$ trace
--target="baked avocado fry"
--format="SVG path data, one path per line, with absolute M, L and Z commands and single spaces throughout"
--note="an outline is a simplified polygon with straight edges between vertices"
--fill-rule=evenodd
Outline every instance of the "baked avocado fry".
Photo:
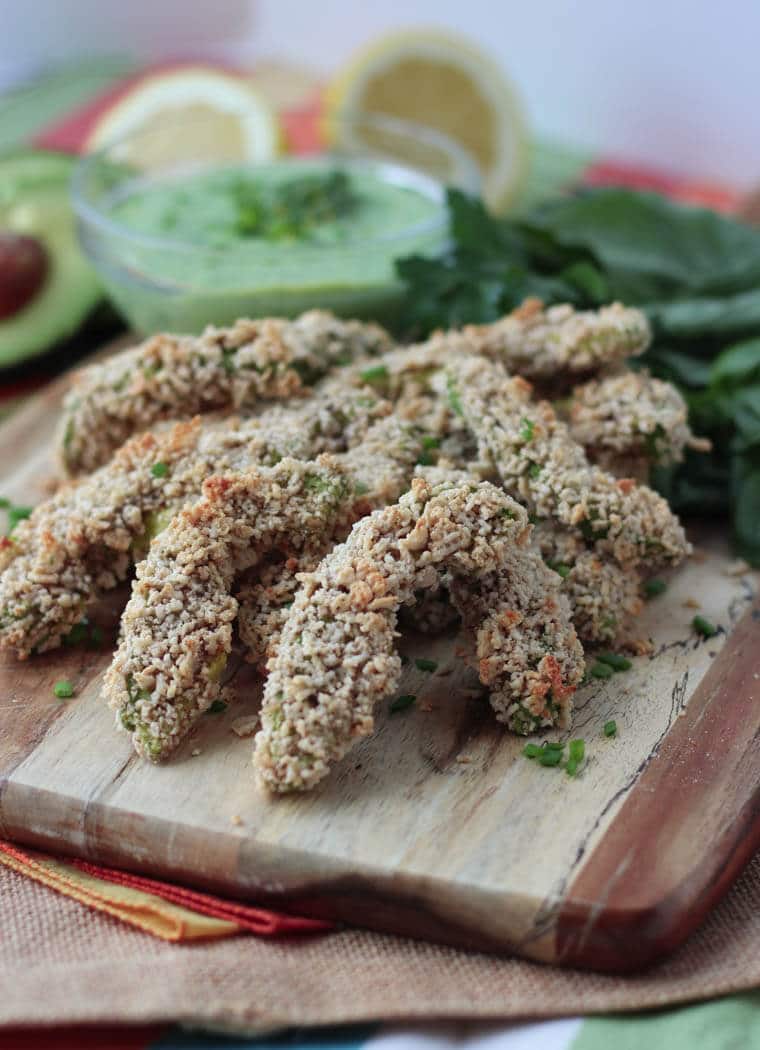
M 160 760 L 170 753 L 205 710 L 219 697 L 222 671 L 231 647 L 233 623 L 237 614 L 237 603 L 230 591 L 235 574 L 253 565 L 271 549 L 302 550 L 331 530 L 350 498 L 350 486 L 344 471 L 328 456 L 313 463 L 284 459 L 276 466 L 246 473 L 212 477 L 204 483 L 202 499 L 179 513 L 151 546 L 148 556 L 137 568 L 137 575 L 122 619 L 122 639 L 104 679 L 104 694 L 117 713 L 118 724 L 131 733 L 135 749 L 147 759 Z
M 157 335 L 136 347 L 85 368 L 76 375 L 64 401 L 63 414 L 57 437 L 59 457 L 65 472 L 72 476 L 94 470 L 102 464 L 131 436 L 164 419 L 181 419 L 216 410 L 248 411 L 269 400 L 281 400 L 306 391 L 309 386 L 333 368 L 353 358 L 381 353 L 392 345 L 389 335 L 376 324 L 339 320 L 326 312 L 312 311 L 292 321 L 273 319 L 259 321 L 241 320 L 228 329 L 208 328 L 200 337 Z
M 582 535 L 559 527 L 552 520 L 538 523 L 534 531 L 534 543 L 548 567 L 560 577 L 562 593 L 569 601 L 573 623 L 580 639 L 585 643 L 612 642 L 619 637 L 625 637 L 634 619 L 641 611 L 643 604 L 641 593 L 642 580 L 639 572 L 630 568 L 624 569 L 610 556 L 588 548 Z
M 282 629 L 299 584 L 299 573 L 314 570 L 322 558 L 342 536 L 332 534 L 298 554 L 280 552 L 276 558 L 255 571 L 250 579 L 243 581 L 237 593 L 239 608 L 238 626 L 247 661 L 261 666 L 276 652 Z M 354 510 L 357 517 L 396 500 L 409 485 L 426 442 L 431 436 L 429 419 L 423 430 L 393 416 L 369 428 L 363 441 L 355 444 L 344 456 L 338 457 L 350 475 L 357 499 Z
M 254 756 L 258 777 L 269 790 L 281 792 L 311 789 L 359 738 L 373 731 L 373 705 L 396 689 L 402 665 L 394 647 L 398 611 L 402 605 L 414 603 L 416 592 L 436 587 L 443 572 L 457 579 L 457 600 L 463 614 L 478 622 L 481 674 L 492 688 L 497 714 L 516 725 L 514 704 L 536 705 L 535 724 L 555 721 L 548 694 L 556 689 L 566 702 L 582 674 L 582 653 L 550 572 L 540 581 L 555 593 L 551 614 L 563 617 L 570 648 L 562 664 L 543 648 L 539 655 L 510 649 L 509 627 L 520 619 L 513 606 L 513 592 L 504 600 L 498 568 L 512 581 L 511 558 L 523 555 L 533 561 L 522 577 L 530 580 L 537 556 L 528 549 L 530 531 L 525 510 L 490 483 L 432 486 L 423 478 L 415 478 L 410 493 L 359 522 L 344 543 L 334 548 L 313 573 L 306 574 L 288 616 L 276 656 L 270 662 Z M 492 645 L 506 649 L 497 655 Z
M 112 460 L 92 475 L 64 486 L 55 496 L 38 506 L 30 518 L 19 525 L 0 551 L 0 649 L 13 649 L 23 658 L 33 652 L 55 648 L 80 619 L 92 600 L 124 579 L 132 563 L 144 557 L 153 538 L 184 505 L 199 498 L 204 480 L 216 472 L 242 470 L 261 464 L 271 464 L 288 455 L 307 459 L 327 450 L 337 452 L 362 439 L 373 422 L 386 416 L 391 406 L 368 389 L 356 390 L 328 382 L 312 398 L 272 409 L 253 420 L 189 421 L 131 439 Z
M 205 482 L 201 500 L 177 514 L 151 546 L 146 558 L 137 568 L 137 576 L 122 621 L 122 639 L 105 679 L 105 692 L 140 754 L 154 760 L 164 759 L 220 693 L 219 669 L 231 649 L 231 631 L 239 606 L 232 592 L 235 578 L 276 551 L 286 559 L 315 563 L 350 527 L 355 520 L 406 487 L 421 447 L 412 427 L 389 417 L 371 429 L 359 455 L 324 456 L 310 462 L 284 458 L 276 466 L 213 477 Z
M 685 449 L 709 452 L 710 442 L 694 436 L 688 424 L 688 408 L 680 392 L 671 384 L 652 377 L 646 372 L 625 371 L 616 375 L 594 379 L 574 389 L 570 403 L 569 424 L 571 437 L 585 448 L 590 459 L 617 477 L 635 477 L 645 482 L 652 467 L 669 465 L 682 461 Z
M 469 347 L 469 352 L 483 355 L 502 365 L 508 372 L 521 375 L 533 381 L 549 381 L 554 384 L 567 378 L 589 375 L 643 353 L 651 343 L 651 333 L 645 314 L 640 310 L 613 303 L 594 310 L 580 311 L 568 304 L 545 307 L 539 299 L 528 299 L 512 313 L 491 324 L 465 327 L 459 338 L 456 332 L 435 337 L 443 349 L 450 339 L 456 344 L 461 337 Z
M 501 367 L 481 357 L 470 357 L 447 365 L 449 397 L 454 411 L 461 415 L 478 440 L 481 456 L 491 461 L 507 491 L 526 506 L 539 519 L 549 518 L 584 537 L 589 547 L 613 559 L 626 570 L 647 567 L 648 571 L 681 561 L 691 550 L 680 523 L 661 496 L 633 479 L 617 478 L 589 462 L 583 448 L 575 442 L 548 402 L 534 402 L 531 385 L 521 377 L 509 377 Z

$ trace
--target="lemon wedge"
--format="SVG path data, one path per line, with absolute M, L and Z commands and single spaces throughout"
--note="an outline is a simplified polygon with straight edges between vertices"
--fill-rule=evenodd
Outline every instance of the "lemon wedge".
M 515 197 L 524 181 L 528 157 L 527 136 L 521 106 L 511 85 L 500 66 L 472 42 L 454 33 L 420 29 L 398 32 L 385 36 L 357 54 L 331 84 L 326 94 L 326 125 L 341 112 L 360 112 L 386 115 L 436 129 L 461 145 L 479 163 L 485 200 L 494 211 L 504 211 Z
M 120 158 L 148 170 L 185 161 L 268 161 L 280 151 L 280 132 L 277 118 L 268 102 L 245 78 L 209 67 L 186 66 L 145 76 L 132 85 L 99 119 L 88 136 L 86 148 L 91 151 L 123 139 L 119 152 Z

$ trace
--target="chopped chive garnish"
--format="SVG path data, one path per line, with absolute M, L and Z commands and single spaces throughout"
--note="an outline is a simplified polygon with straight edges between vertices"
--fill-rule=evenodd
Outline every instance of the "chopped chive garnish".
M 714 637 L 718 633 L 718 629 L 708 620 L 700 615 L 696 615 L 692 621 L 692 625 L 693 629 L 706 638 Z
M 537 755 L 539 764 L 543 766 L 554 767 L 559 766 L 562 759 L 562 751 L 547 748 L 543 748 L 538 756 Z
M 415 659 L 415 665 L 420 671 L 433 672 L 436 670 L 438 665 L 436 661 L 424 658 Z
M 416 701 L 416 696 L 412 694 L 405 694 L 399 696 L 391 702 L 389 709 L 391 713 L 396 713 L 404 710 L 413 705 Z
M 528 476 L 533 479 L 535 479 L 539 477 L 541 473 L 541 465 L 532 462 L 528 470 Z
M 579 738 L 571 740 L 568 745 L 568 755 L 570 760 L 573 760 L 578 763 L 582 762 L 585 756 L 585 741 Z
M 461 400 L 453 378 L 450 374 L 447 378 L 447 393 L 449 404 L 453 411 L 460 417 L 464 417 L 464 412 Z
M 525 442 L 530 442 L 534 435 L 534 423 L 524 416 L 521 422 L 520 438 Z
M 424 435 L 421 440 L 422 445 L 424 449 L 436 449 L 440 447 L 440 438 L 430 435 Z
M 150 469 L 152 475 L 157 478 L 164 478 L 168 473 L 169 469 L 167 464 L 163 462 L 154 463 Z
M 629 670 L 632 666 L 632 662 L 622 655 L 607 651 L 597 653 L 597 659 L 603 663 L 608 665 L 616 671 L 624 671 Z
M 381 381 L 388 378 L 388 370 L 386 366 L 382 365 L 378 365 L 364 370 L 359 374 L 362 381 L 370 383 Z
M 667 585 L 666 581 L 658 578 L 654 578 L 645 581 L 643 587 L 646 598 L 652 598 L 661 595 L 667 589 Z
M 617 732 L 617 724 L 615 720 L 610 720 L 604 724 L 603 731 L 605 737 L 612 737 L 616 736 Z
M 610 679 L 614 673 L 613 668 L 605 663 L 597 662 L 590 668 L 589 673 L 592 677 L 600 679 Z
M 565 766 L 565 771 L 567 775 L 572 777 L 576 775 L 579 767 L 579 762 L 573 759 L 568 759 L 568 760 Z
M 546 751 L 555 751 L 562 752 L 565 746 L 563 742 L 557 741 L 543 741 L 542 745 L 542 749 Z
M 528 743 L 523 749 L 523 755 L 530 759 L 533 759 L 539 756 L 542 752 L 542 748 L 536 744 Z
M 4 497 L 0 497 L 0 509 L 6 510 L 10 508 L 12 504 L 8 498 Z
M 67 699 L 73 696 L 74 692 L 74 689 L 70 681 L 65 679 L 57 681 L 54 685 L 53 690 L 56 697 L 60 699 Z
M 552 561 L 547 562 L 548 567 L 561 576 L 563 579 L 567 577 L 571 571 L 571 566 L 562 562 Z
M 208 708 L 205 713 L 211 715 L 223 714 L 227 709 L 227 705 L 224 701 L 217 699 Z
M 417 465 L 426 466 L 431 466 L 435 464 L 435 459 L 428 451 L 422 451 L 416 461 Z

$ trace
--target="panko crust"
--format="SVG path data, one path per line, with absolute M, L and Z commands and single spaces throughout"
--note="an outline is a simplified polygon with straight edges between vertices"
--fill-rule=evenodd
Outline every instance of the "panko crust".
M 477 624 L 481 669 L 490 686 L 496 713 L 516 728 L 514 705 L 538 709 L 533 724 L 549 724 L 565 716 L 573 688 L 582 675 L 582 653 L 552 575 L 528 547 L 530 531 L 525 510 L 489 482 L 433 487 L 422 478 L 415 478 L 410 493 L 355 525 L 347 540 L 331 551 L 314 572 L 305 574 L 286 622 L 277 654 L 270 662 L 254 759 L 259 778 L 269 790 L 280 792 L 311 789 L 358 739 L 373 730 L 373 705 L 395 688 L 400 674 L 400 659 L 393 649 L 398 608 L 415 600 L 415 593 L 437 587 L 444 571 L 458 582 L 451 587 L 462 616 Z M 516 572 L 510 573 L 511 558 L 530 560 L 519 579 L 541 595 L 539 605 L 563 622 L 570 649 L 559 655 L 545 651 L 522 655 L 511 648 L 511 628 L 523 623 L 529 631 L 531 600 L 520 595 Z M 547 700 L 554 687 L 564 714 L 557 716 Z
M 57 440 L 60 461 L 66 473 L 72 476 L 97 469 L 135 432 L 143 431 L 162 419 L 180 419 L 217 410 L 250 410 L 264 400 L 280 400 L 308 391 L 308 386 L 336 365 L 356 357 L 382 353 L 393 345 L 389 335 L 377 325 L 339 319 L 323 311 L 311 311 L 291 322 L 279 319 L 239 320 L 229 328 L 208 327 L 200 337 L 157 335 L 136 346 L 78 372 L 65 399 Z

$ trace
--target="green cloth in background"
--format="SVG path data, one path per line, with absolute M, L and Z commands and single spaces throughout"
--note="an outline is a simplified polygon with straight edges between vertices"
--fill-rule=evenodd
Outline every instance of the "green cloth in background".
M 568 1050 L 752 1050 L 760 1047 L 760 993 L 748 993 L 675 1009 L 637 1014 L 587 1018 Z
M 118 79 L 131 71 L 135 66 L 125 58 L 103 57 L 71 65 L 63 66 L 0 95 L 0 150 L 16 147 L 22 144 L 50 123 L 63 118 L 98 95 Z

